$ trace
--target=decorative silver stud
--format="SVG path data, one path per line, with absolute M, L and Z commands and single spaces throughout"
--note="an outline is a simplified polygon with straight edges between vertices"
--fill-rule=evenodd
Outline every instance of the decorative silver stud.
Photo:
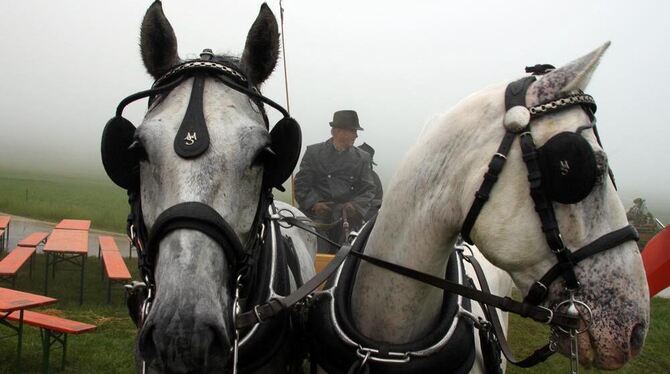
M 530 112 L 526 107 L 518 105 L 520 106 L 515 106 L 509 109 L 505 114 L 503 123 L 506 130 L 511 132 L 518 133 L 522 131 L 526 127 L 530 121 Z

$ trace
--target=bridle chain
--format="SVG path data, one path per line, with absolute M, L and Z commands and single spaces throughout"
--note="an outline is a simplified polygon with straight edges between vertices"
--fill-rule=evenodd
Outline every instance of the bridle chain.
M 591 95 L 585 94 L 576 94 L 568 96 L 539 105 L 528 108 L 531 116 L 537 116 L 560 109 L 566 106 L 569 106 L 577 104 L 588 104 L 595 105 L 595 101 Z

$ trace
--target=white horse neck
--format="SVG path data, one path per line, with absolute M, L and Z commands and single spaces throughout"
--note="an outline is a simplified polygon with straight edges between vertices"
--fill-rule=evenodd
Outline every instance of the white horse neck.
M 494 154 L 499 140 L 503 136 L 502 118 L 494 118 L 496 113 L 503 113 L 502 104 L 492 100 L 502 87 L 496 87 L 470 96 L 448 113 L 435 119 L 401 163 L 389 186 L 375 226 L 370 235 L 365 251 L 371 255 L 440 277 L 444 276 L 447 260 L 452 251 L 460 226 L 469 206 L 464 206 L 463 201 L 471 201 L 474 191 L 466 190 L 465 186 L 480 183 L 464 183 L 470 178 L 481 180 L 490 156 Z M 352 310 L 357 326 L 363 334 L 375 339 L 395 343 L 404 343 L 425 335 L 438 316 L 442 300 L 442 291 L 427 285 L 362 262 L 355 280 L 352 296 Z M 485 126 L 500 123 L 500 131 L 491 131 Z

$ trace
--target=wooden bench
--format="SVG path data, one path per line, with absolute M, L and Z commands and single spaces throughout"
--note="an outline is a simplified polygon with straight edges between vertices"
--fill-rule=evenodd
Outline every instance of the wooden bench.
M 109 304 L 111 301 L 111 288 L 112 282 L 124 283 L 132 280 L 132 277 L 113 238 L 109 236 L 99 236 L 99 253 L 101 257 L 102 269 L 108 280 L 107 301 Z
M 335 256 L 331 254 L 316 254 L 315 263 L 315 269 L 317 273 L 324 269 L 325 268 Z
M 20 241 L 19 240 L 18 247 L 36 247 L 40 245 L 45 243 L 49 234 L 46 232 L 33 232 L 28 236 Z
M 36 327 L 41 329 L 42 344 L 43 352 L 43 373 L 48 373 L 51 347 L 55 344 L 61 345 L 62 350 L 62 358 L 61 369 L 64 368 L 66 360 L 67 338 L 68 334 L 81 334 L 95 330 L 96 326 L 42 313 L 25 310 L 23 316 L 23 323 Z M 9 320 L 18 321 L 20 317 L 18 312 L 13 312 L 7 317 Z
M 11 279 L 12 288 L 15 288 L 15 285 L 17 274 L 20 268 L 30 259 L 30 270 L 29 275 L 32 279 L 32 274 L 33 260 L 36 249 L 35 247 L 16 247 L 4 258 L 0 262 L 0 281 L 7 281 Z

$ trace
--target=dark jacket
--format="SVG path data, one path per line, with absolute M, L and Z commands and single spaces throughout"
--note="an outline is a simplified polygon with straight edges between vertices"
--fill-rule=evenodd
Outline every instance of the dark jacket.
M 371 207 L 367 213 L 365 219 L 366 221 L 372 218 L 378 211 L 382 204 L 383 194 L 383 189 L 381 181 L 377 173 L 372 169 L 372 174 L 374 182 L 376 187 L 375 194 L 371 203 Z
M 295 178 L 295 195 L 300 207 L 306 214 L 311 215 L 311 209 L 316 202 L 333 202 L 337 204 L 342 204 L 348 202 L 354 202 L 361 217 L 365 217 L 375 196 L 376 187 L 371 170 L 371 159 L 369 154 L 355 147 L 351 147 L 344 151 L 340 152 L 335 149 L 331 138 L 325 142 L 308 146 L 304 155 L 298 172 Z

